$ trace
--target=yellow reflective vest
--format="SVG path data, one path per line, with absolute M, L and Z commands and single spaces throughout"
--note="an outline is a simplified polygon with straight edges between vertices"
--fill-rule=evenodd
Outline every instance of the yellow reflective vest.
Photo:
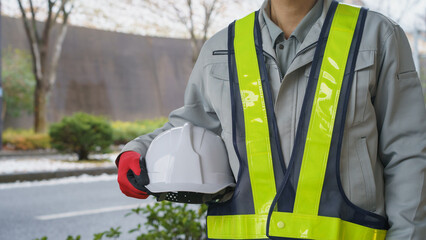
M 313 239 L 336 240 L 384 240 L 389 226 L 386 218 L 359 208 L 349 201 L 343 190 L 340 179 L 339 164 L 340 155 L 348 101 L 352 85 L 355 64 L 364 26 L 367 10 L 339 3 L 335 1 L 331 4 L 321 31 L 313 61 L 297 130 L 296 138 L 289 166 L 285 168 L 274 112 L 269 80 L 263 57 L 262 41 L 260 29 L 256 12 L 232 23 L 228 29 L 228 62 L 232 109 L 233 144 L 240 162 L 237 184 L 233 198 L 229 202 L 209 205 L 207 221 L 208 239 Z

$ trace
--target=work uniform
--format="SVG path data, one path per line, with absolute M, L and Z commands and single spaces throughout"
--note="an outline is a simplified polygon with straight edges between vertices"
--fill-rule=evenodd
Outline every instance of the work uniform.
M 423 239 L 426 234 L 425 211 L 424 174 L 426 167 L 426 141 L 425 137 L 426 117 L 423 96 L 406 37 L 399 26 L 378 13 L 369 11 L 367 16 L 355 66 L 355 72 L 348 104 L 340 160 L 340 176 L 343 189 L 350 202 L 363 209 L 388 218 L 390 228 L 385 239 Z M 161 132 L 176 126 L 180 126 L 187 122 L 209 129 L 221 135 L 227 147 L 231 167 L 236 179 L 240 168 L 238 159 L 233 146 L 231 102 L 228 67 L 228 32 L 226 28 L 213 36 L 204 46 L 192 72 L 185 94 L 185 106 L 170 113 L 169 121 L 164 127 L 132 141 L 125 146 L 123 151 L 135 151 L 144 155 L 152 139 Z M 263 44 L 264 58 L 273 94 L 273 106 L 279 134 L 284 164 L 288 166 L 295 140 L 297 127 L 313 58 L 319 35 L 331 2 L 327 0 L 322 3 L 322 13 L 302 40 L 283 77 L 269 28 L 265 20 L 265 10 L 259 12 L 258 17 Z M 262 9 L 267 7 L 266 1 Z

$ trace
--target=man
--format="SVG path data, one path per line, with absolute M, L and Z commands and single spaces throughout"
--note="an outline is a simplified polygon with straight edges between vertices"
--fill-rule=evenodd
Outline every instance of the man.
M 207 223 L 209 239 L 281 239 L 424 239 L 426 235 L 425 183 L 426 157 L 426 117 L 424 100 L 406 36 L 397 24 L 375 12 L 346 7 L 329 0 L 271 0 L 264 3 L 259 12 L 236 22 L 213 36 L 204 46 L 191 74 L 185 94 L 185 105 L 171 113 L 167 124 L 154 132 L 137 138 L 125 146 L 117 162 L 119 170 L 118 179 L 122 192 L 128 196 L 142 199 L 148 197 L 144 187 L 149 181 L 146 173 L 139 161 L 140 156 L 144 156 L 152 139 L 163 131 L 189 122 L 219 134 L 226 144 L 232 170 L 237 183 L 233 199 L 226 203 L 210 205 Z M 258 74 L 251 84 L 255 86 L 262 85 L 260 92 L 243 85 L 246 74 L 241 70 L 253 63 Z M 262 145 L 250 132 L 261 127 L 268 143 L 258 152 L 251 142 Z M 267 152 L 270 169 L 264 171 L 263 157 L 256 158 L 257 154 Z M 264 111 L 266 118 L 248 115 L 261 102 L 258 113 Z M 244 31 L 254 35 L 253 43 L 244 43 L 248 38 Z M 250 56 L 248 48 L 252 48 L 254 55 Z M 261 124 L 250 127 L 251 123 Z

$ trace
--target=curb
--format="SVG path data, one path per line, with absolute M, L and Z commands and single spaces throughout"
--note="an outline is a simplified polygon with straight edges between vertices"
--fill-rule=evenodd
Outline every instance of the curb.
M 47 156 L 45 157 L 58 155 L 63 156 L 77 156 L 77 154 L 68 152 L 64 153 L 65 152 L 60 152 L 54 149 L 48 149 L 46 150 L 0 150 L 0 160 L 11 157 L 17 158 L 24 157 L 31 157 L 35 156 L 40 157 Z M 113 146 L 111 147 L 111 151 L 110 153 L 120 152 L 122 148 L 122 146 Z M 102 153 L 92 153 L 88 156 L 99 154 L 104 154 Z
M 6 151 L 0 151 L 0 160 L 6 159 L 12 157 L 17 158 L 35 156 L 39 157 L 48 156 L 61 155 L 61 153 L 59 153 L 55 151 L 47 152 L 46 150 L 45 152 L 39 151 L 16 151 L 12 152 Z M 72 154 L 62 154 L 63 155 L 68 155 L 72 156 Z
M 85 174 L 94 176 L 104 174 L 104 173 L 109 174 L 116 174 L 118 169 L 114 166 L 110 167 L 102 167 L 82 169 L 70 170 L 63 170 L 52 172 L 33 172 L 29 173 L 11 174 L 6 174 L 0 175 L 0 183 L 7 183 L 19 181 L 29 181 L 44 180 L 56 178 L 61 178 L 73 176 L 79 176 Z

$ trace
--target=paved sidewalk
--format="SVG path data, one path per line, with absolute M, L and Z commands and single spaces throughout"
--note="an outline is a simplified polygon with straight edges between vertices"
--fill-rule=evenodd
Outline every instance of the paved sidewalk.
M 5 150 L 1 150 L 0 153 L 0 161 L 2 160 L 6 160 L 12 158 L 32 157 L 39 157 L 57 155 L 74 155 L 72 154 L 63 154 L 59 153 L 55 150 L 41 150 L 21 151 L 17 151 Z
M 52 156 L 56 156 L 54 155 L 61 156 L 76 156 L 76 154 L 72 153 L 61 153 L 57 151 L 54 149 L 50 149 L 30 150 L 25 151 L 21 150 L 7 150 L 3 149 L 1 150 L 0 151 L 0 161 L 6 159 L 13 157 L 13 158 L 30 157 L 40 157 L 47 156 L 45 157 Z M 114 152 L 120 152 L 124 145 L 119 145 L 115 146 L 112 146 L 110 150 Z
M 98 161 L 78 162 L 76 154 L 61 154 L 55 151 L 30 151 L 12 152 L 0 151 L 0 183 L 6 183 L 20 181 L 32 181 L 83 175 L 84 174 L 95 176 L 96 175 L 100 175 L 104 173 L 109 174 L 114 174 L 118 172 L 113 161 L 118 154 L 119 153 L 103 154 L 95 154 L 91 155 L 91 159 L 109 159 L 110 161 Z
M 79 176 L 85 174 L 94 176 L 104 174 L 104 173 L 109 174 L 116 174 L 118 169 L 114 166 L 110 167 L 102 167 L 94 168 L 80 169 L 64 170 L 60 170 L 52 172 L 45 171 L 45 172 L 18 173 L 8 174 L 0 174 L 0 183 L 6 183 L 20 181 L 30 181 L 45 180 L 55 178 L 61 178 L 73 176 Z

